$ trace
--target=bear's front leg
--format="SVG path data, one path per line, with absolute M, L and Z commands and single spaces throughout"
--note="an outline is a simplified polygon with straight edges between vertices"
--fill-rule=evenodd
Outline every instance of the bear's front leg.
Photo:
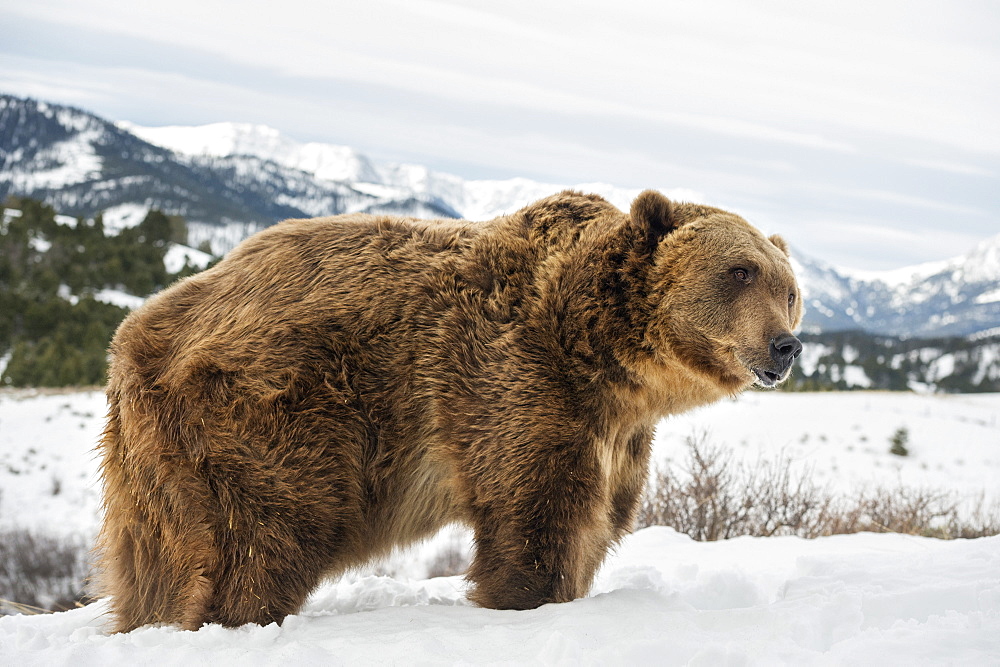
M 587 595 L 596 572 L 614 539 L 604 479 L 592 447 L 577 442 L 543 447 L 528 445 L 496 448 L 504 455 L 490 463 L 488 477 L 479 484 L 473 506 L 476 554 L 467 576 L 475 585 L 469 599 L 482 606 L 499 609 L 531 609 L 550 602 L 565 602 Z

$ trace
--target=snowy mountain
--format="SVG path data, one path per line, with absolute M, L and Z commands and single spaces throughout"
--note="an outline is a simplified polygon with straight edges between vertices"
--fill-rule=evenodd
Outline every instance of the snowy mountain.
M 386 213 L 419 217 L 462 217 L 478 221 L 507 213 L 568 186 L 519 178 L 504 180 L 468 180 L 419 165 L 377 162 L 346 146 L 298 142 L 267 126 L 223 122 L 197 127 L 143 127 L 124 122 L 115 124 L 74 108 L 0 95 L 0 200 L 9 194 L 42 199 L 64 214 L 88 217 L 105 210 L 105 225 L 112 228 L 137 223 L 152 207 L 187 218 L 190 246 L 208 243 L 216 253 L 224 253 L 250 234 L 281 219 L 358 212 Z M 963 257 L 889 272 L 864 274 L 840 269 L 795 252 L 797 269 L 807 306 L 803 329 L 809 332 L 855 330 L 902 337 L 973 336 L 1000 331 L 1000 236 L 985 240 Z M 570 186 L 602 195 L 625 210 L 639 191 L 597 183 Z M 703 197 L 689 190 L 660 188 L 668 197 L 697 202 Z
M 183 127 L 173 126 L 152 128 L 139 126 L 126 122 L 118 122 L 117 126 L 155 145 L 166 147 L 182 155 L 224 158 L 232 156 L 254 156 L 268 160 L 282 166 L 311 174 L 320 180 L 335 181 L 379 182 L 379 176 L 371 162 L 367 158 L 348 147 L 317 143 L 301 144 L 266 126 L 238 123 L 218 123 L 195 127 Z
M 90 217 L 102 211 L 112 228 L 124 218 L 137 224 L 151 207 L 187 218 L 194 243 L 210 240 L 216 252 L 226 251 L 245 236 L 284 218 L 326 215 L 357 211 L 386 212 L 453 217 L 458 214 L 443 203 L 409 192 L 372 193 L 353 188 L 349 182 L 324 179 L 274 160 L 250 155 L 232 155 L 206 149 L 198 155 L 180 155 L 168 147 L 156 146 L 122 128 L 80 109 L 0 95 L 0 200 L 10 194 L 43 200 L 65 215 Z M 321 167 L 327 163 L 314 155 L 312 166 Z
M 804 328 L 810 331 L 864 330 L 873 333 L 903 337 L 984 336 L 1000 332 L 1000 235 L 981 241 L 965 256 L 886 272 L 853 272 L 837 268 L 798 254 L 795 268 L 804 292 L 807 312 Z
M 485 220 L 516 210 L 526 204 L 570 186 L 536 182 L 521 178 L 502 180 L 467 180 L 451 174 L 433 171 L 422 165 L 380 162 L 373 161 L 350 147 L 316 143 L 299 143 L 266 126 L 236 123 L 220 123 L 191 127 L 145 127 L 120 122 L 118 126 L 151 143 L 174 151 L 177 155 L 196 160 L 219 158 L 238 160 L 253 158 L 305 173 L 319 180 L 350 183 L 355 188 L 373 196 L 404 200 L 411 197 L 444 203 L 453 210 L 453 214 L 470 220 Z M 640 190 L 620 188 L 607 184 L 591 183 L 571 186 L 578 189 L 598 192 L 620 207 L 627 208 Z M 693 193 L 681 190 L 665 191 L 678 198 L 689 199 Z

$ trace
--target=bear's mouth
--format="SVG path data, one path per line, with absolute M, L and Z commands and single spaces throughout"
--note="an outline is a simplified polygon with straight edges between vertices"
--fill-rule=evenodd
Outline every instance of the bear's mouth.
M 783 378 L 781 374 L 758 367 L 752 367 L 751 370 L 757 378 L 757 383 L 764 387 L 770 388 L 776 386 Z

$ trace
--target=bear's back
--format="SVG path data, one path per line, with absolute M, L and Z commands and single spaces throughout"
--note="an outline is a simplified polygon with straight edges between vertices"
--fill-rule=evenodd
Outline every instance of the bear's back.
M 535 203 L 511 215 L 484 222 L 457 220 L 422 220 L 360 214 L 282 222 L 247 239 L 215 267 L 179 282 L 152 298 L 123 322 L 112 345 L 119 377 L 139 371 L 152 383 L 167 374 L 179 381 L 211 360 L 212 367 L 239 369 L 250 363 L 273 370 L 289 366 L 308 366 L 358 350 L 387 355 L 370 363 L 395 363 L 403 358 L 434 357 L 444 347 L 453 348 L 452 357 L 478 356 L 483 347 L 528 318 L 544 295 L 540 285 L 553 279 L 552 268 L 581 253 L 581 249 L 601 243 L 600 236 L 619 225 L 624 215 L 601 197 L 565 192 Z M 592 272 L 592 266 L 579 266 L 579 272 Z

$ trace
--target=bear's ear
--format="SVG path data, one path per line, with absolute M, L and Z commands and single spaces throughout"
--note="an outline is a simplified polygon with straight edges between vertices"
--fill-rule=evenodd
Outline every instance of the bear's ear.
M 650 247 L 655 246 L 659 239 L 675 229 L 673 206 L 671 202 L 659 192 L 652 190 L 645 190 L 636 197 L 631 206 L 630 214 L 633 224 L 645 230 Z
M 779 248 L 786 256 L 790 255 L 788 246 L 786 242 L 781 236 L 777 235 L 773 235 L 768 238 L 772 244 Z

